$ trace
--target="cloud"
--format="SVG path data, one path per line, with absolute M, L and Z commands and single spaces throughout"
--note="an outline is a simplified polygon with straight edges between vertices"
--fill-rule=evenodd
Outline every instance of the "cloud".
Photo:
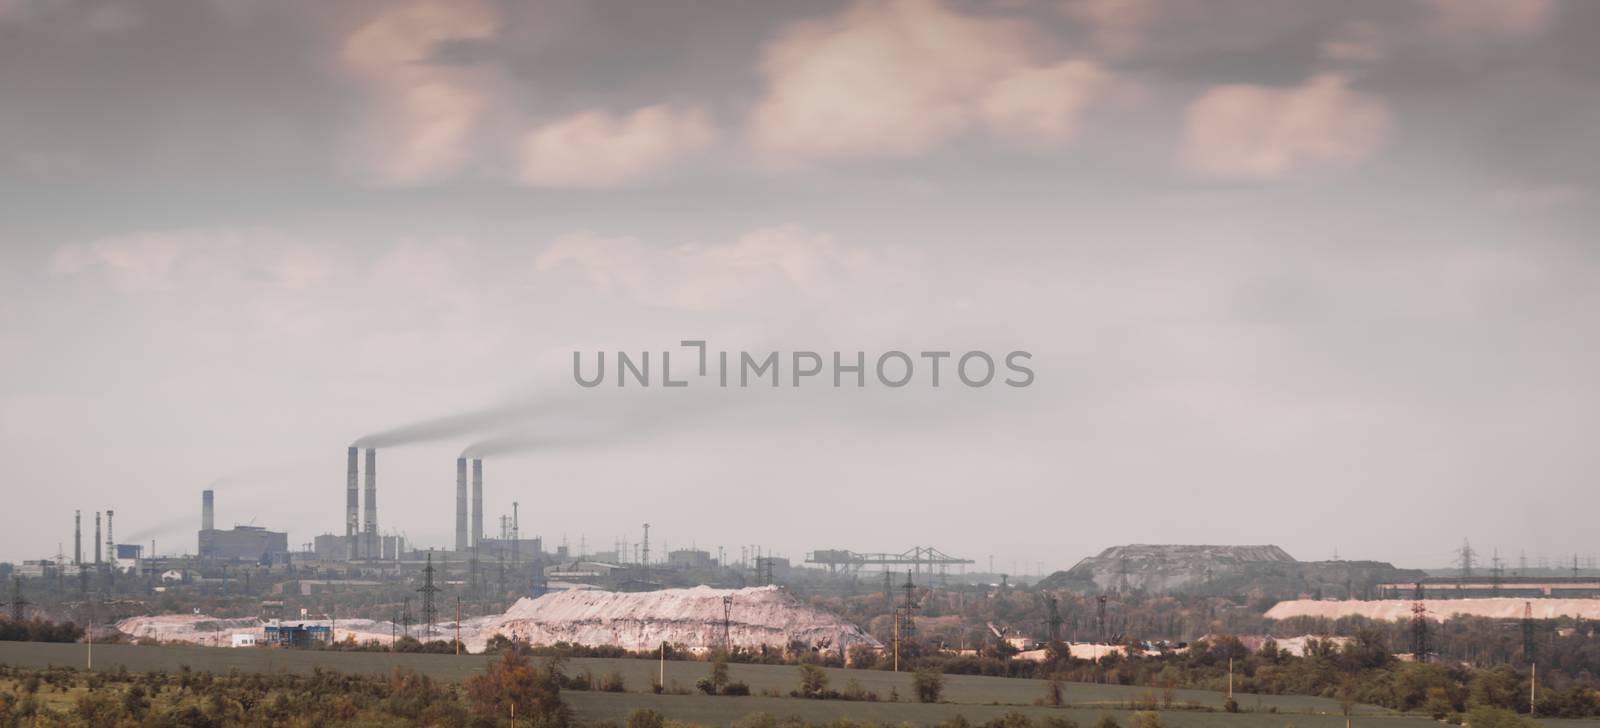
M 1321 56 L 1329 61 L 1348 63 L 1370 63 L 1382 60 L 1388 55 L 1390 40 L 1383 26 L 1373 22 L 1353 20 L 1342 24 L 1336 32 L 1321 43 L 1319 49 Z
M 51 260 L 51 273 L 68 276 L 98 273 L 119 290 L 127 292 L 166 291 L 188 283 L 226 287 L 252 285 L 283 289 L 303 289 L 317 284 L 331 276 L 333 263 L 314 246 L 298 243 L 271 232 L 245 229 L 189 229 L 114 236 L 61 246 Z
M 751 114 L 749 133 L 752 146 L 768 160 L 792 162 L 827 159 L 917 156 L 980 125 L 1001 138 L 1019 136 L 1065 142 L 1073 138 L 1080 113 L 1111 80 L 1111 75 L 1091 60 L 1039 63 L 1046 46 L 1031 27 L 1013 19 L 971 16 L 953 12 L 936 0 L 862 0 L 836 17 L 793 25 L 766 47 L 762 67 L 768 90 Z M 1050 99 L 1029 98 L 1033 94 L 1048 94 Z
M 1077 136 L 1081 114 L 1096 100 L 1104 96 L 1113 82 L 1112 75 L 1093 61 L 1076 60 L 1045 67 L 1022 69 L 996 82 L 980 102 L 981 114 L 989 125 L 1004 136 L 1067 143 Z
M 376 99 L 358 133 L 353 155 L 363 175 L 379 186 L 413 186 L 436 182 L 454 173 L 472 157 L 471 139 L 495 94 L 493 72 L 477 66 L 450 65 L 433 62 L 434 51 L 444 43 L 488 39 L 496 35 L 498 19 L 492 7 L 480 2 L 440 2 L 422 1 L 386 9 L 346 37 L 339 56 L 347 71 L 371 85 Z
M 631 237 L 607 237 L 584 230 L 561 236 L 535 260 L 535 271 L 548 274 L 564 270 L 576 271 L 596 292 L 646 305 L 697 311 L 715 310 L 760 297 L 783 301 L 785 306 L 803 307 L 807 300 L 823 300 L 849 289 L 855 282 L 873 279 L 868 274 L 877 263 L 874 254 L 839 242 L 832 236 L 789 225 L 756 230 L 724 244 L 690 244 L 658 249 Z
M 1542 33 L 1550 24 L 1557 10 L 1556 0 L 1426 0 L 1430 12 L 1428 26 L 1437 37 L 1451 42 L 1467 44 L 1482 42 L 1526 40 Z
M 1183 164 L 1194 173 L 1224 178 L 1266 180 L 1280 179 L 1309 169 L 1347 167 L 1366 160 L 1383 144 L 1389 128 L 1389 114 L 1380 101 L 1349 89 L 1344 76 L 1323 73 L 1292 89 L 1243 84 L 1215 86 L 1187 106 L 1181 156 Z
M 518 153 L 518 180 L 525 185 L 553 187 L 614 187 L 637 182 L 678 162 L 710 145 L 716 139 L 716 131 L 703 110 L 696 108 L 675 109 L 664 104 L 639 109 L 621 118 L 602 111 L 589 111 L 536 128 L 523 137 Z
M 1577 185 L 1554 185 L 1505 187 L 1494 191 L 1490 201 L 1499 209 L 1521 212 L 1544 212 L 1560 208 L 1585 199 L 1589 196 L 1589 190 Z

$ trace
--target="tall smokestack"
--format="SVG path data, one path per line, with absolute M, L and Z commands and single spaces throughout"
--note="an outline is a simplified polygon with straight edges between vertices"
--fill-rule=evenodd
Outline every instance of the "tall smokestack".
M 355 559 L 357 555 L 357 534 L 359 522 L 358 449 L 352 446 L 348 448 L 347 481 L 346 535 L 347 551 L 349 559 Z
M 482 509 L 483 503 L 482 460 L 475 458 L 472 462 L 472 539 L 471 544 L 474 548 L 479 545 L 482 539 L 483 529 L 483 516 Z
M 201 530 L 208 531 L 215 529 L 214 516 L 214 490 L 207 489 L 202 491 L 202 513 Z
M 376 450 L 369 447 L 366 451 L 365 509 L 364 529 L 365 533 L 363 556 L 369 559 L 375 559 L 381 555 L 381 551 L 378 547 L 377 522 Z
M 74 558 L 73 564 L 80 566 L 82 565 L 82 527 L 81 510 L 75 510 Z
M 457 458 L 456 509 L 455 549 L 459 553 L 464 553 L 469 547 L 468 520 L 467 462 L 465 458 Z
M 114 511 L 108 509 L 105 513 L 106 515 L 106 553 L 105 555 L 107 562 L 114 565 L 116 561 L 116 557 L 112 524 L 112 519 L 114 515 Z
M 96 512 L 95 517 L 94 552 L 94 564 L 97 566 L 102 563 L 100 538 L 101 536 L 101 512 Z

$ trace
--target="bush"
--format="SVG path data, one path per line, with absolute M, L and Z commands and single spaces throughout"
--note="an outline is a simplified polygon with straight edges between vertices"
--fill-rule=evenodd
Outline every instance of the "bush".
M 1095 725 L 1095 728 L 1120 728 L 1120 725 L 1113 715 L 1105 714 L 1098 719 Z
M 1466 723 L 1473 728 L 1537 728 L 1540 724 L 1536 721 L 1529 719 L 1509 710 L 1485 706 L 1478 706 L 1469 710 L 1465 717 Z
M 751 694 L 749 686 L 743 682 L 731 682 L 723 687 L 721 694 L 731 696 L 747 696 Z
M 807 664 L 799 665 L 800 681 L 800 687 L 799 692 L 802 697 L 811 698 L 822 697 L 827 688 L 828 682 L 827 674 L 819 667 Z
M 927 703 L 935 703 L 939 702 L 944 684 L 943 675 L 936 670 L 929 668 L 917 669 L 914 678 L 914 687 L 918 702 Z
M 627 716 L 626 723 L 626 728 L 664 728 L 665 720 L 661 713 L 651 709 L 636 709 Z
M 1133 714 L 1132 721 L 1134 728 L 1164 728 L 1160 714 L 1154 711 L 1138 711 Z

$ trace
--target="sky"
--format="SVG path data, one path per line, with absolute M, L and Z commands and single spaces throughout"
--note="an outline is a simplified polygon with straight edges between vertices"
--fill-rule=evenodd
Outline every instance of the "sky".
M 1465 538 L 1486 558 L 1592 559 L 1600 421 L 1600 213 L 1600 3 L 1553 0 L 1009 0 L 870 0 L 783 3 L 441 0 L 342 2 L 0 0 L 0 545 L 0 560 L 71 555 L 72 513 L 115 509 L 117 539 L 193 551 L 201 488 L 217 487 L 217 521 L 286 529 L 294 546 L 343 528 L 345 447 L 364 437 L 444 416 L 471 429 L 379 451 L 380 525 L 427 547 L 453 542 L 455 456 L 483 438 L 532 444 L 485 460 L 486 530 L 517 501 L 524 533 L 594 552 L 651 531 L 652 548 L 762 549 L 799 560 L 815 548 L 897 552 L 926 545 L 1013 573 L 1050 572 L 1119 543 L 1276 543 L 1301 559 L 1372 558 L 1407 566 L 1445 566 Z M 910 385 L 739 387 L 578 387 L 572 357 L 672 352 L 675 368 L 692 360 L 685 339 L 717 352 L 1030 352 L 1031 386 Z

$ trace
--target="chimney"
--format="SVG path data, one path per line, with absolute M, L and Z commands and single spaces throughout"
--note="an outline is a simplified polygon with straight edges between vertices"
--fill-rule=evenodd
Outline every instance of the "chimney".
M 357 535 L 359 520 L 358 449 L 352 446 L 348 448 L 347 481 L 346 534 L 347 556 L 352 560 L 356 558 Z
M 214 490 L 207 489 L 202 491 L 202 513 L 201 530 L 206 531 L 210 531 L 215 529 L 214 518 Z
M 455 549 L 457 553 L 464 553 L 468 548 L 468 501 L 467 478 L 467 462 L 465 458 L 457 458 L 456 506 Z
M 82 566 L 82 535 L 81 510 L 75 510 L 74 558 L 73 564 Z
M 105 513 L 106 517 L 106 561 L 114 566 L 116 558 L 112 526 L 112 519 L 114 515 L 114 511 L 108 509 Z
M 96 511 L 95 518 L 95 532 L 93 544 L 94 548 L 94 564 L 97 566 L 102 563 L 100 535 L 101 537 L 101 513 Z
M 482 511 L 483 501 L 482 460 L 475 457 L 472 461 L 472 509 L 471 546 L 476 547 L 481 543 L 483 532 L 483 515 Z
M 378 544 L 377 527 L 377 494 L 376 471 L 376 450 L 369 447 L 366 451 L 365 509 L 364 529 L 365 533 L 363 556 L 369 559 L 374 559 L 381 556 L 381 549 Z

